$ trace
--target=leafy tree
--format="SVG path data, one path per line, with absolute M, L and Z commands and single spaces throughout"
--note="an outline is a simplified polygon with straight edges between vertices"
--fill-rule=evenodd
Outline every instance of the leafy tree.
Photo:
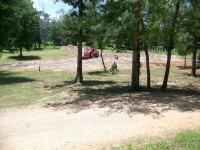
M 63 2 L 68 4 L 72 6 L 73 8 L 73 12 L 71 14 L 74 16 L 76 16 L 76 19 L 78 23 L 77 30 L 77 35 L 78 47 L 77 64 L 77 72 L 75 80 L 75 83 L 83 83 L 82 65 L 82 46 L 84 39 L 84 31 L 87 31 L 84 29 L 88 26 L 87 22 L 88 23 L 90 18 L 87 17 L 87 5 L 91 3 L 94 4 L 98 2 L 98 0 L 85 1 L 83 0 L 62 0 Z M 58 1 L 60 0 L 55 0 Z
M 73 6 L 75 15 L 77 15 L 77 17 L 78 17 L 80 21 L 79 20 L 80 25 L 78 31 L 78 48 L 77 65 L 77 72 L 75 80 L 75 83 L 81 83 L 83 82 L 82 67 L 82 51 L 83 35 L 83 28 L 81 24 L 83 18 L 84 12 L 84 1 L 82 0 L 62 0 L 63 2 L 68 4 L 72 6 Z M 76 13 L 76 8 L 79 11 L 77 12 Z M 55 0 L 57 1 L 59 0 Z
M 42 11 L 40 15 L 41 20 L 40 21 L 41 25 L 40 30 L 40 34 L 42 42 L 43 43 L 45 48 L 46 48 L 47 43 L 49 40 L 49 20 L 50 22 L 49 14 L 46 13 Z
M 30 49 L 31 49 L 34 43 L 34 35 L 38 34 L 37 26 L 38 28 L 38 23 L 37 19 L 39 19 L 37 15 L 37 13 L 35 9 L 33 8 L 32 3 L 30 0 L 22 0 L 20 4 L 19 11 L 17 12 L 19 16 L 18 15 L 19 26 L 20 26 L 18 35 L 14 43 L 15 47 L 19 48 L 20 52 L 20 57 L 23 56 L 22 53 L 22 49 L 24 48 L 29 50 Z
M 164 28 L 163 29 L 165 37 L 164 36 L 166 45 L 167 53 L 167 61 L 165 73 L 163 82 L 162 86 L 162 90 L 166 91 L 168 80 L 169 75 L 171 60 L 171 56 L 172 50 L 174 47 L 174 38 L 176 33 L 176 29 L 177 21 L 180 9 L 181 1 L 182 0 L 176 0 L 175 3 L 171 2 L 168 2 L 168 0 L 165 4 L 164 2 L 164 6 L 162 11 L 166 11 L 164 12 L 171 14 L 169 13 L 174 12 L 170 15 L 171 17 L 167 16 L 169 15 L 167 14 L 166 13 L 163 19 L 163 24 Z M 168 18 L 170 19 L 172 20 L 168 20 Z M 171 7 L 172 9 L 172 10 L 170 9 Z
M 0 36 L 0 50 L 2 51 L 3 48 L 5 48 L 9 47 L 9 38 L 12 37 L 16 37 L 19 29 L 19 24 L 17 22 L 17 13 L 16 13 L 18 8 L 19 8 L 20 1 L 18 0 L 12 0 L 14 1 L 8 0 L 1 0 L 0 3 Z
M 182 56 L 184 56 L 184 68 L 186 68 L 186 61 L 187 55 L 191 52 L 192 44 L 192 37 L 189 36 L 189 34 L 182 34 L 184 33 L 180 34 L 179 33 L 178 38 L 176 43 L 176 47 L 178 50 L 178 54 Z
M 4 48 L 10 49 L 15 48 L 19 48 L 20 52 L 20 56 L 22 56 L 22 48 L 31 49 L 34 43 L 40 40 L 39 29 L 39 17 L 37 11 L 33 8 L 31 0 L 23 0 L 19 1 L 19 0 L 10 1 L 10 0 L 6 1 L 2 0 L 4 1 L 0 1 L 1 16 L 0 23 L 0 38 L 1 42 L 0 46 Z
M 61 23 L 63 23 L 59 20 L 60 21 L 52 20 L 54 21 L 50 22 L 49 28 L 50 32 L 50 39 L 53 43 L 55 49 L 56 44 L 57 45 L 59 46 L 62 45 L 62 37 L 63 39 L 62 34 L 62 30 Z
M 186 1 L 185 10 L 185 15 L 184 13 L 185 18 L 184 23 L 185 29 L 193 39 L 192 58 L 192 68 L 191 73 L 193 77 L 196 77 L 196 68 L 197 50 L 197 42 L 200 41 L 200 21 L 199 23 L 200 17 L 200 1 L 192 0 L 188 0 Z

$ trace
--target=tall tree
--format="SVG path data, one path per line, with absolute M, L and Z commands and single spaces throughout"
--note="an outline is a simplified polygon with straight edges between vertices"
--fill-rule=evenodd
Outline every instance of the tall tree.
M 166 45 L 167 47 L 167 61 L 165 73 L 163 82 L 162 86 L 162 90 L 165 91 L 167 87 L 168 80 L 170 68 L 171 58 L 171 54 L 172 50 L 174 47 L 174 39 L 176 31 L 175 32 L 178 17 L 180 9 L 181 0 L 176 0 L 176 2 L 174 6 L 175 6 L 175 11 L 172 19 L 172 23 L 170 28 L 169 29 L 168 34 L 169 32 L 168 36 L 168 40 Z
M 20 1 L 18 0 L 12 0 L 14 1 L 8 0 L 1 0 L 0 3 L 0 50 L 1 52 L 3 48 L 7 48 L 11 47 L 9 43 L 11 37 L 13 38 L 17 36 L 19 30 L 18 15 L 18 8 L 19 10 Z
M 150 71 L 149 56 L 148 48 L 147 37 L 147 32 L 146 34 L 147 31 L 145 26 L 144 21 L 142 18 L 141 20 L 142 29 L 143 33 L 143 37 L 142 35 L 143 39 L 144 49 L 146 57 L 146 62 L 147 76 L 147 89 L 150 90 L 151 86 L 151 80 Z
M 196 77 L 196 69 L 197 49 L 197 42 L 200 41 L 200 21 L 199 23 L 200 17 L 200 1 L 192 0 L 187 0 L 186 3 L 185 17 L 186 19 L 184 21 L 185 29 L 193 39 L 192 54 L 192 66 L 191 75 L 194 77 Z
M 80 27 L 78 31 L 78 48 L 77 63 L 77 72 L 75 80 L 75 83 L 83 83 L 82 65 L 82 51 L 83 35 L 83 29 L 80 25 Z M 63 2 L 68 4 L 72 6 L 73 6 L 74 9 L 78 9 L 78 17 L 80 21 L 82 21 L 84 8 L 84 4 L 83 0 L 62 0 Z M 58 1 L 60 0 L 55 0 Z
M 19 11 L 17 12 L 19 16 L 18 16 L 20 28 L 18 35 L 15 41 L 15 47 L 19 48 L 20 53 L 19 57 L 23 56 L 22 53 L 22 49 L 24 48 L 30 50 L 32 47 L 34 43 L 34 35 L 38 32 L 37 27 L 36 28 L 38 22 L 37 19 L 39 19 L 37 15 L 37 13 L 35 9 L 33 8 L 31 0 L 24 0 L 20 2 L 20 4 Z
M 74 8 L 71 14 L 75 16 L 76 16 L 77 22 L 78 20 L 77 33 L 78 50 L 77 61 L 77 71 L 75 81 L 75 83 L 83 83 L 82 65 L 82 47 L 85 35 L 83 34 L 86 32 L 85 28 L 87 27 L 87 23 L 88 23 L 90 18 L 87 18 L 87 4 L 91 3 L 90 2 L 94 4 L 98 2 L 98 0 L 90 0 L 86 1 L 82 0 L 62 0 L 63 2 L 68 4 L 72 6 Z M 55 0 L 58 1 L 60 0 Z
M 134 23 L 134 48 L 132 56 L 132 71 L 131 84 L 132 90 L 138 90 L 139 88 L 139 84 L 140 68 L 140 56 L 139 39 L 139 28 L 140 22 L 141 18 L 140 20 L 141 14 L 140 16 L 141 6 L 141 2 L 140 0 L 136 0 L 134 4 L 135 4 L 134 13 L 135 20 Z
M 49 14 L 44 12 L 43 10 L 40 15 L 41 19 L 40 23 L 41 21 L 41 25 L 40 32 L 42 43 L 43 43 L 45 48 L 46 48 L 47 43 L 49 40 L 49 23 L 50 21 Z

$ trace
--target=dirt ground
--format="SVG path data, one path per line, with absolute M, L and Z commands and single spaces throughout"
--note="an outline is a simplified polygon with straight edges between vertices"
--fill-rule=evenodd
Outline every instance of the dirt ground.
M 40 65 L 41 72 L 43 70 L 61 71 L 63 70 L 72 71 L 76 71 L 77 59 L 75 55 L 76 55 L 77 51 L 77 47 L 74 47 L 70 45 L 70 46 L 65 47 L 61 47 L 61 51 L 67 51 L 74 54 L 71 55 L 74 57 L 58 60 L 51 60 L 45 61 L 41 60 L 29 61 L 23 61 L 15 63 L 8 64 L 2 65 L 0 66 L 0 70 L 21 71 L 29 70 L 32 71 L 38 71 Z M 113 63 L 113 62 L 117 62 L 119 70 L 120 69 L 126 69 L 131 68 L 132 57 L 131 59 L 132 54 L 130 53 L 117 53 L 115 54 L 111 53 L 107 53 L 103 53 L 105 63 L 108 68 L 110 68 Z M 101 58 L 99 57 L 100 58 L 93 59 L 83 60 L 83 71 L 92 71 L 99 70 L 103 68 Z M 162 54 L 154 54 L 149 56 L 151 57 L 150 62 L 153 65 L 163 64 L 163 66 L 166 62 L 166 55 Z M 173 56 L 171 60 L 173 64 L 174 63 L 182 63 L 183 59 L 180 57 L 175 57 Z M 141 54 L 141 62 L 144 63 L 145 61 L 145 56 Z M 118 60 L 115 59 L 115 56 L 118 56 Z M 88 48 L 86 46 L 83 50 L 84 53 L 84 50 Z
M 125 112 L 108 113 L 110 108 L 93 108 L 77 112 L 73 112 L 69 109 L 65 109 L 55 110 L 56 109 L 42 107 L 37 105 L 38 106 L 32 106 L 22 109 L 15 109 L 3 111 L 0 114 L 0 144 L 1 150 L 15 149 L 17 150 L 28 149 L 32 150 L 39 149 L 43 150 L 48 149 L 54 150 L 55 149 L 92 149 L 90 150 L 106 148 L 128 139 L 160 137 L 167 137 L 180 130 L 185 129 L 199 129 L 200 125 L 200 111 L 186 112 L 182 112 L 175 110 L 171 110 L 160 114 L 160 117 L 154 117 L 150 115 L 140 114 L 134 114 L 131 116 Z
M 187 94 L 182 91 L 183 94 L 178 94 L 170 93 L 167 95 L 162 95 L 165 93 L 160 93 L 160 95 L 140 95 L 135 94 L 131 100 L 124 97 L 112 98 L 105 100 L 94 101 L 91 108 L 87 106 L 88 99 L 77 104 L 70 103 L 67 105 L 66 100 L 57 104 L 46 103 L 42 103 L 30 106 L 20 109 L 14 109 L 16 108 L 0 110 L 0 150 L 20 150 L 24 149 L 35 150 L 37 149 L 42 150 L 83 149 L 91 149 L 91 150 L 111 147 L 125 140 L 141 138 L 164 137 L 168 137 L 181 130 L 186 129 L 200 129 L 200 109 L 199 94 Z M 59 71 L 61 70 L 76 71 L 76 57 L 61 60 L 55 61 L 32 61 L 9 64 L 1 66 L 2 70 L 13 70 L 17 71 L 28 70 L 38 70 L 39 63 L 41 66 L 41 70 L 48 70 Z M 120 58 L 116 60 L 113 54 L 107 53 L 103 56 L 108 67 L 115 61 L 117 61 L 119 68 L 131 68 L 131 54 L 117 54 Z M 97 58 L 97 59 L 84 60 L 83 65 L 84 71 L 98 70 L 102 68 L 101 59 Z M 166 56 L 154 54 L 151 58 L 151 64 L 156 66 L 166 62 Z M 178 57 L 172 57 L 172 63 L 180 64 L 183 60 Z M 140 60 L 145 63 L 145 58 L 143 55 Z M 95 63 L 95 68 L 93 67 Z

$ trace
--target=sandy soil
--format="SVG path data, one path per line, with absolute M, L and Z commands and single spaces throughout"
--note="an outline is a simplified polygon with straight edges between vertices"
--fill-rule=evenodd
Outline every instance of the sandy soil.
M 183 112 L 172 110 L 163 113 L 158 117 L 152 117 L 151 115 L 139 114 L 130 115 L 123 111 L 112 113 L 107 113 L 110 108 L 92 108 L 78 112 L 74 112 L 69 109 L 63 109 L 57 110 L 40 106 L 32 106 L 22 109 L 13 109 L 5 110 L 0 112 L 0 144 L 1 150 L 14 149 L 18 150 L 27 149 L 31 150 L 40 149 L 44 150 L 47 149 L 93 149 L 100 149 L 130 138 L 139 138 L 144 137 L 146 138 L 154 136 L 159 137 L 167 136 L 176 132 L 182 129 L 195 129 L 200 127 L 200 111 L 190 112 Z
M 2 65 L 0 65 L 0 70 L 22 71 L 29 70 L 38 71 L 40 65 L 41 72 L 43 70 L 63 71 L 62 70 L 72 71 L 76 71 L 77 61 L 76 54 L 74 54 L 72 58 L 68 58 L 55 61 L 56 60 L 51 60 L 45 61 L 41 60 L 31 61 L 22 61 L 17 63 L 13 63 Z M 120 69 L 126 69 L 131 68 L 132 57 L 131 59 L 132 54 L 130 53 L 122 53 L 124 54 L 119 53 L 113 54 L 109 53 L 105 53 L 104 56 L 104 60 L 107 67 L 110 68 L 113 63 L 113 62 L 117 62 L 119 70 Z M 93 71 L 103 69 L 101 58 L 99 58 L 101 57 L 93 59 L 83 60 L 83 71 Z M 151 65 L 165 65 L 166 63 L 166 55 L 159 54 L 152 54 L 151 57 L 150 61 Z M 183 63 L 183 58 L 179 57 L 172 56 L 172 63 Z M 145 62 L 145 56 L 141 54 L 141 63 Z M 116 54 L 119 58 L 117 61 L 115 58 Z M 74 51 L 69 51 L 75 53 L 76 53 L 75 49 Z

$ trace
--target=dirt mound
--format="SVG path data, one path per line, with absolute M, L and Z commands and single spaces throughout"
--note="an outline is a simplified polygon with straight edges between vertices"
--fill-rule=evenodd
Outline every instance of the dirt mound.
M 60 49 L 60 50 L 65 51 L 77 52 L 78 48 L 78 46 L 72 45 L 68 45 L 66 46 L 62 46 Z M 83 46 L 82 50 L 84 51 L 90 49 L 91 49 L 91 48 L 87 46 Z
M 60 50 L 65 51 L 72 51 L 76 52 L 78 48 L 77 46 L 72 45 L 68 45 L 66 46 L 62 46 L 60 49 Z

